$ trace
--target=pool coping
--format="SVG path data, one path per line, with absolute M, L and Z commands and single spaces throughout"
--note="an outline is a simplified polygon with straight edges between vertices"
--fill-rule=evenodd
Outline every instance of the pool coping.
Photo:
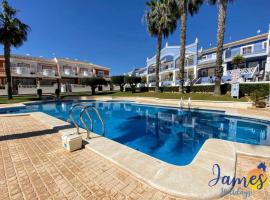
M 161 191 L 174 196 L 189 199 L 215 199 L 226 195 L 221 193 L 222 188 L 227 190 L 229 192 L 233 187 L 219 184 L 213 187 L 208 186 L 209 181 L 214 178 L 212 171 L 213 164 L 219 164 L 222 170 L 221 175 L 225 175 L 233 177 L 235 175 L 237 154 L 240 153 L 252 156 L 269 157 L 270 153 L 270 148 L 266 146 L 258 146 L 238 143 L 216 139 L 208 139 L 203 145 L 194 159 L 189 165 L 183 166 L 177 166 L 169 164 L 143 153 L 104 137 L 92 133 L 91 136 L 94 137 L 86 142 L 85 148 L 96 153 L 115 164 L 149 185 Z M 53 129 L 63 126 L 69 126 L 69 123 L 41 112 L 37 112 L 33 113 L 27 113 Z M 76 132 L 76 128 L 67 128 L 58 131 L 63 134 Z M 81 133 L 85 132 L 84 128 L 79 130 Z
M 74 99 L 71 98 L 67 99 L 60 100 L 65 102 L 68 101 L 94 101 L 92 100 L 101 101 L 127 101 L 133 102 L 140 105 L 146 105 L 163 107 L 178 108 L 180 107 L 174 104 L 169 104 L 168 102 L 172 102 L 176 103 L 176 99 L 164 99 L 144 97 L 135 97 L 131 99 L 132 98 L 121 97 L 113 98 L 108 96 L 104 97 L 99 97 L 95 96 L 95 97 L 79 99 L 78 98 Z M 257 114 L 252 113 L 252 110 L 249 110 L 250 111 L 248 114 L 244 113 L 237 113 L 237 110 L 228 109 L 220 107 L 215 107 L 193 106 L 189 107 L 194 110 L 206 111 L 213 112 L 225 112 L 221 114 L 223 114 L 234 117 L 240 117 L 250 119 L 264 120 L 265 121 L 270 122 L 270 116 L 260 116 Z M 40 100 L 42 101 L 33 101 L 20 103 L 10 104 L 2 104 L 6 106 L 4 106 L 0 105 L 0 110 L 2 110 L 14 108 L 25 107 L 26 105 L 37 104 L 46 102 L 47 103 L 59 101 L 59 100 L 45 100 L 46 101 Z M 234 103 L 238 104 L 245 103 L 250 103 L 248 102 L 231 102 Z M 143 102 L 140 100 L 150 100 L 150 102 Z M 248 109 L 243 108 L 239 108 L 239 110 L 248 110 Z M 187 109 L 187 105 L 182 108 Z M 168 101 L 166 102 L 168 103 L 161 102 L 164 101 Z M 205 100 L 199 100 L 199 101 L 203 101 Z M 213 102 L 215 101 L 210 101 Z M 223 102 L 218 102 L 221 103 Z

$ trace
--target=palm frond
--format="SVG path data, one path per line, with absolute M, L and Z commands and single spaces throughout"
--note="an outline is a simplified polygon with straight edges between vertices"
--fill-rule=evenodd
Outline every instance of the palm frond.
M 28 32 L 30 31 L 30 27 L 22 22 L 17 18 L 15 17 L 17 13 L 17 10 L 9 6 L 8 2 L 5 0 L 2 3 L 2 13 L 0 13 L 0 43 L 5 44 L 7 43 L 14 46 L 14 47 L 18 47 L 22 45 L 27 39 Z

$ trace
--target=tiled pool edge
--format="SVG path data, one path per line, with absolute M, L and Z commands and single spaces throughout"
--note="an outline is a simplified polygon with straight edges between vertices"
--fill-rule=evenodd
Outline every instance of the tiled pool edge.
M 236 153 L 233 151 L 231 146 L 225 150 L 228 152 L 222 156 L 218 155 L 217 148 L 215 147 L 211 149 L 211 143 L 205 143 L 193 162 L 189 165 L 181 167 L 168 164 L 162 161 L 161 161 L 123 145 L 106 138 L 98 136 L 88 141 L 88 144 L 84 147 L 96 153 L 109 160 L 120 167 L 151 186 L 161 191 L 174 196 L 189 199 L 215 199 L 221 197 L 221 187 L 225 188 L 229 190 L 232 187 L 225 187 L 222 185 L 218 185 L 213 188 L 213 190 L 209 190 L 208 182 L 212 179 L 212 166 L 218 160 L 223 169 L 224 174 L 234 176 L 235 171 Z M 69 125 L 68 123 L 43 113 L 38 112 L 29 114 L 52 128 Z M 75 132 L 75 128 L 70 128 L 59 131 L 63 134 L 66 133 Z M 212 164 L 208 167 L 208 161 Z

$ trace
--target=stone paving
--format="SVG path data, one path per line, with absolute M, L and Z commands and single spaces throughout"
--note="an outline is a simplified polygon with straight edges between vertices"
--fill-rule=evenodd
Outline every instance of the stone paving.
M 71 153 L 64 150 L 61 145 L 60 134 L 51 129 L 45 124 L 29 115 L 23 116 L 4 116 L 0 117 L 0 199 L 92 199 L 113 199 L 146 200 L 148 199 L 159 200 L 163 199 L 168 200 L 178 199 L 157 190 L 147 185 L 109 161 L 87 149 L 84 149 Z M 253 158 L 243 155 L 239 155 L 237 161 L 237 176 L 242 176 L 246 175 L 248 170 L 252 169 L 257 166 L 260 162 L 265 161 L 267 166 L 270 166 L 270 159 L 258 158 Z M 270 193 L 270 183 L 263 192 L 253 192 L 251 199 L 269 199 Z M 238 196 L 228 196 L 223 199 L 242 199 Z

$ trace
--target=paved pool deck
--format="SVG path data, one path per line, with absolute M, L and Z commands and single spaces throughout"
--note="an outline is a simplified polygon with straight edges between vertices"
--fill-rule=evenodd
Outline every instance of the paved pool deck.
M 170 200 L 180 200 L 186 198 L 179 198 L 159 190 L 140 179 L 103 156 L 87 148 L 70 153 L 62 148 L 61 139 L 62 133 L 71 130 L 67 123 L 41 113 L 35 113 L 24 115 L 6 115 L 0 116 L 0 199 L 102 199 L 134 199 L 146 200 L 150 199 L 157 200 L 161 199 Z M 257 167 L 258 163 L 265 162 L 266 166 L 270 166 L 270 158 L 247 155 L 238 153 L 236 156 L 236 177 L 246 176 L 249 170 Z M 270 193 L 270 183 L 263 191 L 254 191 L 249 199 L 269 199 Z M 242 196 L 234 196 L 228 195 L 221 199 L 243 199 Z M 180 184 L 184 184 L 183 180 L 175 180 Z M 270 173 L 268 169 L 268 179 Z M 191 184 L 190 187 L 195 187 Z
M 255 168 L 261 162 L 265 162 L 270 166 L 270 147 L 255 147 L 251 145 L 247 145 L 211 139 L 206 142 L 194 160 L 190 165 L 182 167 L 173 166 L 105 138 L 99 137 L 94 140 L 90 140 L 88 145 L 82 150 L 72 153 L 67 153 L 61 146 L 61 134 L 74 131 L 67 122 L 62 121 L 42 113 L 34 113 L 21 116 L 0 115 L 0 122 L 2 126 L 2 131 L 0 135 L 0 141 L 1 153 L 3 156 L 1 144 L 4 142 L 8 143 L 18 141 L 20 145 L 24 146 L 26 141 L 25 149 L 33 143 L 35 147 L 31 152 L 40 152 L 37 156 L 41 155 L 39 142 L 46 137 L 48 144 L 53 145 L 45 147 L 50 151 L 49 155 L 45 150 L 39 160 L 51 155 L 51 146 L 57 146 L 56 151 L 60 153 L 54 155 L 56 160 L 49 161 L 53 164 L 58 158 L 71 159 L 64 156 L 74 155 L 74 160 L 70 160 L 70 165 L 75 165 L 80 172 L 80 167 L 77 163 L 89 165 L 92 173 L 102 167 L 98 164 L 93 169 L 91 164 L 96 159 L 104 160 L 109 167 L 117 169 L 117 173 L 124 173 L 128 176 L 127 183 L 123 183 L 123 188 L 116 191 L 122 196 L 116 196 L 105 189 L 106 196 L 98 196 L 94 191 L 88 198 L 79 193 L 78 188 L 74 187 L 75 182 L 68 181 L 70 186 L 75 191 L 77 199 L 112 199 L 210 199 L 215 199 L 220 197 L 220 191 L 223 185 L 219 185 L 210 191 L 207 184 L 211 177 L 211 166 L 218 161 L 221 165 L 225 174 L 230 176 L 237 175 L 246 176 L 246 171 Z M 220 103 L 199 101 L 197 105 L 193 103 L 191 108 L 200 109 L 220 110 L 230 115 L 250 117 L 266 120 L 270 120 L 270 108 L 262 109 L 249 108 L 246 104 L 241 104 L 233 102 L 228 102 L 224 105 Z M 153 98 L 133 98 L 87 97 L 87 99 L 106 100 L 130 100 L 140 104 L 144 104 L 179 107 L 179 101 Z M 34 190 L 38 199 L 74 199 L 73 197 L 61 190 L 63 195 L 59 197 L 50 192 L 45 182 L 45 187 L 48 191 L 44 198 L 42 193 L 37 193 L 38 188 Z M 151 191 L 146 195 L 133 192 L 134 188 L 129 185 L 129 181 L 136 181 Z M 253 192 L 250 199 L 268 199 L 270 186 L 263 191 L 257 192 Z M 6 189 L 2 189 L 5 182 L 0 181 L 0 192 L 6 190 L 3 194 L 8 194 L 8 198 L 13 199 L 12 183 L 10 187 L 5 180 Z M 70 169 L 66 162 L 61 165 L 55 167 L 60 172 L 62 168 Z M 20 194 L 18 199 L 32 199 L 24 194 L 24 189 L 20 189 L 22 196 Z M 223 199 L 242 199 L 240 195 L 236 196 L 226 195 Z M 74 176 L 78 179 L 92 175 L 83 171 L 81 176 Z M 22 104 L 15 104 L 11 105 L 0 105 L 0 107 L 10 107 L 25 106 Z M 96 177 L 102 177 L 100 184 L 111 184 L 101 182 L 106 179 L 103 174 L 98 173 Z M 131 187 L 132 192 L 128 194 L 121 189 Z M 5 170 L 4 157 L 0 162 L 0 166 Z M 16 160 L 10 154 L 11 164 Z M 17 178 L 10 178 L 18 180 L 18 173 L 13 174 Z M 81 184 L 84 185 L 92 182 L 89 180 Z M 8 172 L 5 171 L 5 178 L 9 177 Z M 7 195 L 2 197 L 0 193 L 0 199 L 6 199 Z M 84 158 L 86 157 L 92 158 L 89 162 Z M 5 146 L 5 150 L 9 151 L 9 146 Z M 36 184 L 30 181 L 34 189 Z M 24 184 L 19 184 L 17 180 L 19 187 L 26 185 Z M 52 177 L 46 168 L 48 176 Z M 114 176 L 114 171 L 108 174 Z M 41 182 L 44 184 L 44 180 L 40 177 Z M 2 123 L 2 120 L 11 122 Z M 14 152 L 13 156 L 18 157 Z M 22 156 L 23 160 L 27 156 Z M 63 186 L 60 182 L 59 187 Z M 29 159 L 31 161 L 31 153 Z M 83 182 L 83 179 L 78 182 Z

